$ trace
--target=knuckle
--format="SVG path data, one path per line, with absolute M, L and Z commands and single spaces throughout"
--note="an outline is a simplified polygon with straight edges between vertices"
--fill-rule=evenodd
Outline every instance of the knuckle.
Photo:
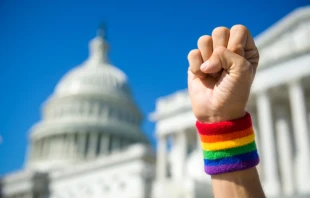
M 242 52 L 244 47 L 243 46 L 241 43 L 236 45 L 235 45 L 230 48 L 230 51 L 235 52 L 235 53 Z
M 200 68 L 196 67 L 190 67 L 190 71 L 195 75 L 196 75 L 196 76 L 201 74 Z
M 212 42 L 212 37 L 208 35 L 204 35 L 200 37 L 197 42 L 198 47 L 206 44 L 210 42 Z
M 260 58 L 260 54 L 258 49 L 256 49 L 256 56 L 259 61 Z
M 224 34 L 228 34 L 230 30 L 226 27 L 220 26 L 222 27 L 218 27 L 213 30 L 212 35 L 213 36 L 218 37 L 216 36 L 220 36 Z
M 195 74 L 196 73 L 200 70 L 198 69 L 200 68 L 191 66 L 189 68 L 191 72 Z
M 224 53 L 227 49 L 226 48 L 222 46 L 218 46 L 214 51 L 215 54 L 220 55 Z
M 194 71 L 190 70 L 194 76 L 202 79 L 203 77 L 203 73 L 202 72 L 198 70 Z
M 242 66 L 241 67 L 243 73 L 252 73 L 253 69 L 252 65 L 251 64 L 251 63 L 244 59 L 241 59 L 240 63 L 238 63 Z

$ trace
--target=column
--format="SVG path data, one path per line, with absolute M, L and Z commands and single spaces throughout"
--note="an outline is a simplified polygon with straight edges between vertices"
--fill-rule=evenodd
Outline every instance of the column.
M 99 114 L 100 104 L 97 102 L 93 104 L 93 116 L 96 118 L 94 119 L 99 119 Z
M 49 142 L 49 151 L 48 158 L 52 158 L 54 149 L 53 142 L 53 136 L 48 136 Z
M 165 136 L 160 136 L 158 137 L 157 146 L 157 166 L 156 168 L 157 180 L 164 180 L 166 179 L 167 171 L 167 141 Z
M 271 108 L 270 99 L 267 92 L 265 91 L 258 94 L 257 97 L 258 125 L 259 124 L 261 139 L 260 138 L 261 144 L 261 148 L 263 152 L 261 154 L 262 163 L 264 171 L 264 178 L 263 185 L 268 197 L 269 196 L 271 197 L 274 196 L 279 195 L 280 191 L 280 185 L 279 181 L 276 157 L 276 149 L 275 145 L 274 136 L 272 116 L 272 112 Z
M 36 142 L 36 159 L 38 159 L 36 160 L 41 159 L 42 151 L 42 139 L 37 139 Z
M 31 192 L 26 192 L 23 196 L 23 198 L 33 198 L 33 193 Z
M 252 112 L 251 115 L 252 120 L 253 128 L 255 135 L 255 140 L 259 154 L 260 154 L 261 151 L 260 146 L 261 145 L 260 142 L 260 133 L 258 129 L 257 114 L 257 113 Z
M 69 141 L 69 135 L 67 131 L 63 136 L 63 146 L 62 150 L 64 158 L 65 160 L 68 156 L 69 145 L 70 147 L 69 142 L 68 139 Z
M 66 150 L 67 152 L 67 144 L 68 144 L 66 135 L 64 134 L 62 134 L 61 137 L 61 149 L 62 155 L 61 155 L 63 158 L 64 160 L 67 154 Z
M 51 147 L 52 147 L 51 152 L 51 156 L 54 160 L 56 155 L 57 157 L 57 140 L 56 136 L 52 136 L 50 137 L 51 143 Z
M 128 147 L 129 143 L 130 143 L 128 139 L 126 138 L 128 137 L 124 137 L 121 141 L 121 148 L 123 149 L 127 147 Z
M 294 194 L 294 181 L 293 162 L 293 158 L 292 149 L 293 147 L 291 143 L 290 128 L 289 124 L 290 122 L 287 110 L 285 106 L 277 106 L 276 111 L 276 132 L 277 142 L 279 157 L 279 162 L 280 172 L 282 180 L 282 189 L 284 195 L 289 196 Z
M 100 153 L 101 155 L 105 155 L 109 153 L 109 141 L 110 139 L 108 134 L 102 134 L 100 138 Z
M 295 166 L 296 174 L 296 185 L 300 193 L 310 192 L 309 177 L 310 179 L 310 171 L 309 166 L 310 162 L 309 139 L 308 132 L 309 132 L 308 128 L 305 98 L 304 95 L 304 91 L 300 82 L 296 81 L 289 84 L 289 95 L 292 114 L 292 117 L 296 148 L 296 162 Z
M 178 179 L 182 179 L 184 176 L 186 171 L 185 170 L 186 155 L 187 149 L 187 143 L 186 134 L 185 130 L 183 130 L 176 134 L 177 143 L 176 147 L 177 145 L 176 154 L 175 152 L 176 162 L 175 167 L 171 167 L 176 169 L 176 173 L 175 178 Z
M 61 134 L 57 136 L 57 143 L 58 147 L 57 151 L 58 149 L 58 153 L 57 157 L 62 159 L 65 153 L 63 152 L 65 151 L 64 148 L 65 150 L 64 145 L 64 136 L 65 135 Z
M 184 175 L 185 169 L 185 165 L 187 146 L 185 130 L 182 130 L 178 132 L 174 134 L 173 133 L 172 139 L 173 137 L 173 143 L 172 148 L 170 152 L 170 164 L 171 174 L 174 179 L 181 180 Z
M 88 158 L 92 158 L 96 157 L 97 143 L 98 138 L 98 134 L 97 131 L 92 131 L 90 134 L 90 136 L 89 143 L 88 148 L 89 146 L 87 156 Z
M 251 116 L 252 120 L 253 128 L 255 135 L 255 140 L 257 148 L 259 155 L 260 156 L 261 156 L 262 150 L 260 144 L 261 146 L 260 139 L 260 133 L 258 129 L 257 117 L 257 113 L 255 112 L 251 112 Z M 262 177 L 264 176 L 263 173 L 262 163 L 259 163 L 257 166 L 257 170 L 259 174 L 261 180 L 262 182 L 264 178 Z
M 53 136 L 53 157 L 54 159 L 58 158 L 59 154 L 59 139 L 58 135 L 54 135 L 56 136 Z
M 197 143 L 197 148 L 198 150 L 202 150 L 200 138 L 198 130 L 197 130 L 195 126 L 196 139 Z
M 85 157 L 84 154 L 86 147 L 86 133 L 84 132 L 79 132 L 78 137 L 78 158 L 83 159 Z
M 49 137 L 45 137 L 44 139 L 43 150 L 43 154 L 45 158 L 48 158 L 49 156 Z
M 67 145 L 68 143 L 67 150 L 67 156 L 71 159 L 75 159 L 76 157 L 75 139 L 74 135 L 76 134 L 73 133 L 68 133 L 67 136 Z
M 118 152 L 120 149 L 121 143 L 120 145 L 121 141 L 120 143 L 120 137 L 118 136 L 111 136 L 111 140 L 110 138 L 111 144 L 111 151 L 114 152 Z

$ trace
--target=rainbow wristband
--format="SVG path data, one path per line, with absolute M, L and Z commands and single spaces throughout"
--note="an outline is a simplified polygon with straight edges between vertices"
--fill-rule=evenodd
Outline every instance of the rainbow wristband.
M 197 121 L 196 125 L 200 138 L 201 144 L 203 151 L 205 170 L 206 173 L 212 175 L 231 172 L 247 169 L 256 166 L 259 162 L 259 158 L 255 142 L 255 138 L 250 114 L 246 113 L 244 117 L 236 120 L 220 122 L 216 123 L 208 124 Z

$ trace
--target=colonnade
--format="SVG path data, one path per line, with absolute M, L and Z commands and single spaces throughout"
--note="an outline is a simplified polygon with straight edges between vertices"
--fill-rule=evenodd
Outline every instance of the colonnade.
M 69 160 L 76 160 L 91 159 L 99 156 L 108 154 L 112 152 L 115 152 L 125 147 L 134 142 L 133 140 L 119 136 L 103 133 L 96 131 L 90 131 L 88 132 L 80 131 L 73 133 L 73 132 L 44 137 L 42 138 L 33 140 L 30 155 L 30 161 L 32 162 L 43 159 L 50 158 L 54 160 L 62 159 Z
M 281 97 L 283 102 L 276 100 L 273 96 L 272 90 L 264 90 L 253 94 L 250 102 L 253 106 L 249 110 L 252 116 L 254 128 L 256 132 L 257 144 L 261 160 L 259 167 L 262 183 L 268 196 L 304 194 L 310 192 L 310 168 L 309 170 L 310 161 L 309 117 L 306 102 L 306 92 L 301 81 L 296 80 L 282 86 L 278 90 L 282 91 Z M 157 180 L 163 180 L 168 178 L 168 156 L 175 157 L 175 163 L 170 165 L 173 172 L 171 176 L 178 179 L 185 175 L 184 166 L 186 162 L 186 157 L 187 143 L 184 129 L 164 135 L 164 134 L 158 131 L 157 162 Z M 168 143 L 169 137 L 173 137 L 173 145 L 168 149 Z M 194 132 L 194 122 L 192 131 Z M 281 90 L 283 86 L 285 90 Z M 175 152 L 172 154 L 168 153 Z

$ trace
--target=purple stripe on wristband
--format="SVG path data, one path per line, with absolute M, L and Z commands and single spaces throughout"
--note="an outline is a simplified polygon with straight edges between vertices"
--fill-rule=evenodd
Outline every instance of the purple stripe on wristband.
M 237 163 L 231 164 L 222 165 L 216 166 L 205 166 L 204 168 L 206 173 L 212 175 L 218 174 L 231 172 L 238 171 L 250 168 L 256 166 L 259 162 L 259 157 L 255 158 L 257 159 L 254 159 Z

